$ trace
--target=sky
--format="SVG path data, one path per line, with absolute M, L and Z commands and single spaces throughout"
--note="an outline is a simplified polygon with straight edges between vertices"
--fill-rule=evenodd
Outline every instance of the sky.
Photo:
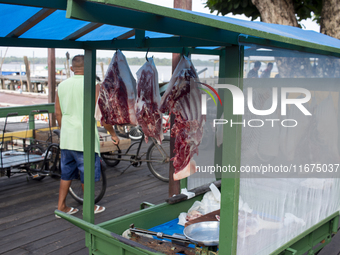
M 30 59 L 34 57 L 47 57 L 47 48 L 27 48 L 9 47 L 7 51 L 6 56 L 12 56 L 21 57 L 26 56 Z M 204 8 L 206 0 L 192 0 L 192 10 L 198 12 L 206 13 L 210 13 L 210 10 L 208 8 Z M 71 57 L 78 54 L 83 54 L 83 50 L 69 49 L 56 49 L 56 57 L 65 57 L 66 52 L 69 52 Z M 150 3 L 172 8 L 173 6 L 173 0 L 142 0 L 142 1 Z M 309 19 L 310 20 L 303 21 L 302 24 L 303 28 L 309 30 L 313 30 L 319 33 L 319 25 Z M 97 57 L 112 57 L 115 51 L 111 51 L 97 50 Z M 134 57 L 144 57 L 146 53 L 138 52 L 132 52 L 124 51 L 125 56 L 129 58 Z M 150 52 L 154 57 L 161 58 L 171 58 L 171 53 L 154 53 Z M 250 20 L 250 18 L 248 18 L 243 15 L 234 15 L 228 14 L 227 16 L 239 19 Z M 5 54 L 7 47 L 0 47 L 0 52 L 2 58 Z M 217 12 L 212 14 L 217 14 Z

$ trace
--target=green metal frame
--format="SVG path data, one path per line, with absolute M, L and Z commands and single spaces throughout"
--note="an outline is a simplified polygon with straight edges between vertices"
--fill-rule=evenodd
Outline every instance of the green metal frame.
M 221 197 L 221 221 L 220 236 L 220 241 L 223 245 L 219 246 L 221 254 L 236 254 L 237 246 L 237 233 L 238 219 L 239 197 L 239 191 L 240 183 L 239 174 L 229 173 L 222 173 L 221 194 L 223 194 Z M 220 66 L 219 83 L 232 84 L 239 87 L 242 91 L 243 72 L 241 71 L 243 68 L 243 59 L 244 46 L 233 46 L 231 47 L 226 47 L 222 52 L 220 56 Z M 223 132 L 223 143 L 229 145 L 222 147 L 222 165 L 233 165 L 239 170 L 241 158 L 241 139 L 242 125 L 235 125 L 232 127 L 224 127 Z M 242 115 L 233 115 L 232 108 L 233 99 L 230 90 L 223 89 L 223 98 L 224 96 L 223 106 L 224 118 L 229 119 L 233 119 L 234 122 L 242 122 Z
M 311 255 L 320 250 L 328 244 L 331 240 L 333 235 L 338 232 L 339 220 L 339 212 L 336 212 L 307 230 L 302 233 L 273 252 L 272 251 L 271 255 L 277 255 L 275 254 L 284 255 L 301 255 L 308 252 L 308 255 Z M 317 247 L 314 246 L 321 243 L 323 241 L 325 242 Z
M 83 134 L 84 154 L 84 202 L 83 219 L 90 223 L 94 223 L 94 191 L 95 183 L 94 179 L 95 171 L 95 130 L 96 126 L 95 125 L 94 112 L 95 108 L 96 74 L 96 51 L 86 49 L 84 63 L 85 61 L 84 72 L 84 130 Z M 86 233 L 86 246 L 91 248 L 92 242 L 91 235 L 88 233 Z
M 16 113 L 19 115 L 17 116 L 29 115 L 29 129 L 35 129 L 34 115 L 38 114 L 39 113 L 32 114 L 31 111 L 36 110 L 48 110 L 49 113 L 54 113 L 55 111 L 54 104 L 52 103 L 50 104 L 30 105 L 26 106 L 22 106 L 10 107 L 0 108 L 0 118 L 5 117 L 10 113 Z

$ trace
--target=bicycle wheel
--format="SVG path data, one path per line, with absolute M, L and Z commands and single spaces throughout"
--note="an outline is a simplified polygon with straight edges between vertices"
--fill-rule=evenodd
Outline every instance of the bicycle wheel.
M 101 176 L 99 181 L 95 183 L 95 203 L 98 203 L 103 197 L 105 193 L 107 183 L 105 170 L 102 165 L 101 170 Z M 78 203 L 83 204 L 83 191 L 80 178 L 80 174 L 78 174 L 79 178 L 73 180 L 69 189 L 69 193 Z
M 142 138 L 143 134 L 142 129 L 139 127 L 132 127 L 129 132 L 129 138 L 133 140 L 140 140 Z
M 43 161 L 35 163 L 30 163 L 27 169 L 27 174 L 34 180 L 39 181 L 45 178 L 46 176 L 34 170 L 40 170 L 44 168 L 46 170 L 48 170 L 48 163 L 45 163 L 45 165 L 43 168 Z M 24 150 L 30 155 L 34 154 L 38 155 L 42 155 L 44 151 L 44 148 L 41 146 L 37 144 L 33 144 L 35 145 L 30 145 Z
M 167 182 L 169 181 L 169 173 L 170 151 L 170 141 L 168 140 L 164 140 L 162 141 L 162 145 L 159 145 L 153 138 L 152 140 L 153 142 L 148 149 L 147 154 L 146 156 L 147 160 L 152 160 L 156 162 L 147 162 L 148 166 L 149 169 L 154 176 L 162 181 Z
M 104 161 L 108 166 L 113 167 L 119 164 L 120 162 L 119 158 L 121 158 L 121 155 L 119 155 L 121 152 L 121 150 L 116 150 L 118 151 L 114 151 L 103 153 L 101 153 L 101 156 Z

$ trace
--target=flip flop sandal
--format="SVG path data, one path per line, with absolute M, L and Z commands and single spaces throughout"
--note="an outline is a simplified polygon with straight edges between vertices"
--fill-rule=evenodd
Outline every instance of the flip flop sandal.
M 65 213 L 71 215 L 76 213 L 80 210 L 79 209 L 71 207 L 71 209 L 67 212 Z M 56 215 L 54 216 L 57 218 L 62 218 L 60 216 Z
M 101 212 L 105 211 L 106 208 L 102 206 L 96 205 L 95 204 L 96 207 L 94 213 L 95 214 L 101 213 Z

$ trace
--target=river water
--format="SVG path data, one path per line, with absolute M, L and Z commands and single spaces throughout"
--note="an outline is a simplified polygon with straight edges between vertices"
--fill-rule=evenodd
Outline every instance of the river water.
M 31 70 L 31 77 L 48 77 L 47 66 L 43 64 L 31 64 L 30 68 Z M 171 77 L 171 66 L 157 66 L 158 75 L 160 83 L 169 81 Z M 21 63 L 13 63 L 11 64 L 4 64 L 2 67 L 2 71 L 15 71 L 19 72 L 21 70 L 23 73 L 25 70 L 25 66 Z M 210 78 L 214 76 L 214 66 L 196 66 L 196 69 L 198 72 L 206 68 L 208 69 L 199 75 L 200 78 Z M 65 70 L 64 65 L 56 65 L 57 70 L 62 69 L 64 75 L 58 76 L 57 77 L 62 79 L 66 79 Z M 100 65 L 96 65 L 96 73 L 98 77 L 102 80 L 103 79 L 101 67 Z M 141 66 L 131 65 L 130 67 L 131 71 L 136 79 L 136 73 Z M 104 65 L 104 74 L 106 71 L 109 65 Z

